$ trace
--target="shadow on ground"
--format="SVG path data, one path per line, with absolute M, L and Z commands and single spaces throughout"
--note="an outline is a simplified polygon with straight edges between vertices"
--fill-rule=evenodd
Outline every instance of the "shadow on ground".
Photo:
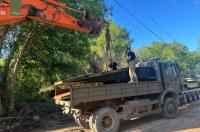
M 180 108 L 180 112 L 178 117 L 174 119 L 164 119 L 161 114 L 157 115 L 153 115 L 133 120 L 126 121 L 122 121 L 120 127 L 120 131 L 123 132 L 164 132 L 179 131 L 196 132 L 200 131 L 200 101 L 196 101 L 191 104 L 185 105 L 181 107 Z M 56 119 L 50 119 L 42 122 L 42 123 L 39 128 L 35 129 L 36 128 L 29 129 L 31 128 L 27 128 L 24 132 L 28 132 L 30 130 L 36 132 L 42 132 L 46 131 L 57 132 L 90 132 L 90 130 L 86 130 L 82 128 L 77 126 L 74 122 L 74 121 L 71 117 L 64 115 L 61 114 L 54 118 Z M 22 132 L 24 131 L 19 131 Z
M 123 121 L 121 123 L 120 131 L 128 131 L 135 132 L 133 131 L 152 132 L 165 132 L 178 131 L 182 131 L 195 132 L 200 131 L 200 101 L 197 101 L 190 104 L 187 104 L 181 107 L 180 106 L 180 111 L 178 117 L 174 119 L 164 119 L 161 114 L 157 115 L 153 115 L 138 119 L 135 120 Z

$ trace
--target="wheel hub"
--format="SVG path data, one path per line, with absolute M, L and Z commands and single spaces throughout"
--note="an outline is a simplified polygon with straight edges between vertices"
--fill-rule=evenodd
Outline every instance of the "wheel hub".
M 174 104 L 170 103 L 167 108 L 167 111 L 172 114 L 174 114 L 176 111 L 176 106 L 175 108 Z
M 102 125 L 104 128 L 110 128 L 111 127 L 113 122 L 111 117 L 107 116 L 103 118 Z

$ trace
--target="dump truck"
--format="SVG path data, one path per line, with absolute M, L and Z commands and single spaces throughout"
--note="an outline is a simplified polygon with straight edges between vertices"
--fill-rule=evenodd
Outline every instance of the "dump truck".
M 143 117 L 148 115 L 157 114 L 162 114 L 166 118 L 173 118 L 177 117 L 178 111 L 178 106 L 183 104 L 200 98 L 200 88 L 190 89 L 185 88 L 183 80 L 181 76 L 181 71 L 178 64 L 174 62 L 166 61 L 168 62 L 157 60 L 150 60 L 140 64 L 136 68 L 136 72 L 138 79 L 138 83 L 128 83 L 130 79 L 128 72 L 128 68 L 121 69 L 116 71 L 103 73 L 99 75 L 91 75 L 77 78 L 61 82 L 59 84 L 55 91 L 56 96 L 54 97 L 56 104 L 63 106 L 63 112 L 73 116 L 77 124 L 85 128 L 89 128 L 96 132 L 117 132 L 119 129 L 121 120 L 128 120 Z

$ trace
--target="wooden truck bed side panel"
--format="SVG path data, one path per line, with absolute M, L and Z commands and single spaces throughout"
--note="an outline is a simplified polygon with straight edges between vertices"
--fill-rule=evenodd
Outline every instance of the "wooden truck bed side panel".
M 97 101 L 104 100 L 121 98 L 133 96 L 145 95 L 150 94 L 160 93 L 162 89 L 161 86 L 161 82 L 155 81 L 153 82 L 145 82 L 126 84 L 113 84 L 109 85 L 91 86 L 81 87 L 71 88 L 70 93 L 71 91 L 71 98 L 70 96 L 71 105 L 75 106 L 77 104 L 81 103 Z

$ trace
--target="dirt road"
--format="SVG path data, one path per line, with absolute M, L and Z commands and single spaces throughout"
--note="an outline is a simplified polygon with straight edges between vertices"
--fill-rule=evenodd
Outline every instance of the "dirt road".
M 196 101 L 191 104 L 185 105 L 181 107 L 180 106 L 180 111 L 179 116 L 175 119 L 164 119 L 159 115 L 155 115 L 139 119 L 129 121 L 125 121 L 121 122 L 120 131 L 121 132 L 168 132 L 172 131 L 183 132 L 200 132 L 200 101 Z M 39 130 L 35 130 L 33 131 L 41 132 L 45 131 L 62 132 L 90 132 L 90 130 L 86 130 L 81 128 L 81 127 L 76 126 L 76 125 L 72 120 L 64 118 L 60 118 L 57 120 L 47 121 L 44 126 L 44 127 Z

